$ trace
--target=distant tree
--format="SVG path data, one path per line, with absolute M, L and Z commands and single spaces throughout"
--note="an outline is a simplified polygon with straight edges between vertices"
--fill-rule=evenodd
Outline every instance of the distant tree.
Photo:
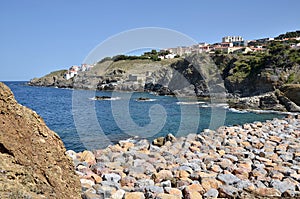
M 285 34 L 281 34 L 277 37 L 274 39 L 282 39 L 287 38 L 300 37 L 300 30 L 296 30 L 298 31 L 290 32 L 286 32 Z
M 222 51 L 220 50 L 215 50 L 215 54 L 218 55 L 222 54 Z
M 151 49 L 151 54 L 156 55 L 158 54 L 156 50 L 154 48 L 152 51 Z

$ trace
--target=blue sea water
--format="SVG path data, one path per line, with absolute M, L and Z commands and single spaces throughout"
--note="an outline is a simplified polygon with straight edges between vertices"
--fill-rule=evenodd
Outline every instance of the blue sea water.
M 147 93 L 105 92 L 95 91 L 63 89 L 50 87 L 35 87 L 27 86 L 25 82 L 3 82 L 10 87 L 19 103 L 36 111 L 45 121 L 49 128 L 57 133 L 63 141 L 67 149 L 71 149 L 78 152 L 87 149 L 92 149 L 103 148 L 120 140 L 137 136 L 151 140 L 156 137 L 165 135 L 171 133 L 177 136 L 183 136 L 189 133 L 200 133 L 203 129 L 210 128 L 216 128 L 221 125 L 234 125 L 258 121 L 263 121 L 271 119 L 275 117 L 280 118 L 284 117 L 284 114 L 268 113 L 261 113 L 239 112 L 222 107 L 216 107 L 207 106 L 210 102 L 199 102 L 189 99 L 166 96 L 158 96 Z M 110 96 L 114 100 L 108 100 L 96 101 L 92 99 L 95 96 Z M 151 101 L 142 101 L 136 100 L 141 97 L 146 97 L 151 99 Z

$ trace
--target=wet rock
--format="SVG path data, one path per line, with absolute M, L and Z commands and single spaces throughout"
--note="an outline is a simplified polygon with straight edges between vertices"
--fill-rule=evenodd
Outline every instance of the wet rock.
M 153 145 L 158 146 L 160 147 L 164 145 L 165 141 L 164 137 L 160 137 L 155 139 L 154 139 L 152 143 Z
M 177 141 L 176 137 L 172 134 L 168 134 L 165 138 L 165 142 L 169 141 L 172 142 L 176 142 Z

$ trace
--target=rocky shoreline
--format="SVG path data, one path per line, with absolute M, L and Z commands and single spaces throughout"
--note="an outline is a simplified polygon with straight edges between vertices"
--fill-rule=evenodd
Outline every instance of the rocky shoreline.
M 233 66 L 228 65 L 226 70 L 219 71 L 210 67 L 207 64 L 212 57 L 205 55 L 198 55 L 194 54 L 184 58 L 179 58 L 154 62 L 149 60 L 133 60 L 111 61 L 105 61 L 97 63 L 90 71 L 81 71 L 72 78 L 68 80 L 64 78 L 65 70 L 57 71 L 51 73 L 40 78 L 35 78 L 29 81 L 27 85 L 34 86 L 39 86 L 80 89 L 85 89 L 103 91 L 151 92 L 160 95 L 174 95 L 182 97 L 193 97 L 208 98 L 217 93 L 222 93 L 223 97 L 227 96 L 223 101 L 227 100 L 231 108 L 242 109 L 253 109 L 283 111 L 294 112 L 300 112 L 300 86 L 299 82 L 287 81 L 280 80 L 276 81 L 274 79 L 280 79 L 279 77 L 269 74 L 270 69 L 258 71 L 256 75 L 249 76 L 239 79 L 233 78 L 234 74 L 240 71 L 230 72 Z M 300 71 L 298 66 L 288 72 L 294 74 L 295 71 Z M 194 66 L 189 63 L 199 63 Z M 216 56 L 220 59 L 223 57 Z
M 170 134 L 165 137 L 158 138 L 151 143 L 146 140 L 125 140 L 101 150 L 77 152 L 67 151 L 68 155 L 73 159 L 76 172 L 81 178 L 82 198 L 89 199 L 111 198 L 115 199 L 152 198 L 163 199 L 176 198 L 197 199 L 208 198 L 300 198 L 300 115 L 289 116 L 283 119 L 274 119 L 263 123 L 259 122 L 230 127 L 220 127 L 217 131 L 205 130 L 200 134 L 190 134 L 186 137 L 176 138 Z

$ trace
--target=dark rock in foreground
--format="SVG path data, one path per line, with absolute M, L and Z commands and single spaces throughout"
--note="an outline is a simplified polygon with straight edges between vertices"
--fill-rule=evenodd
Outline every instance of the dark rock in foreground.
M 80 182 L 74 171 L 72 162 L 65 154 L 65 149 L 63 144 L 59 137 L 46 126 L 42 118 L 33 111 L 17 103 L 12 93 L 7 86 L 0 82 L 0 198 L 58 198 L 63 199 L 76 198 L 80 198 Z

